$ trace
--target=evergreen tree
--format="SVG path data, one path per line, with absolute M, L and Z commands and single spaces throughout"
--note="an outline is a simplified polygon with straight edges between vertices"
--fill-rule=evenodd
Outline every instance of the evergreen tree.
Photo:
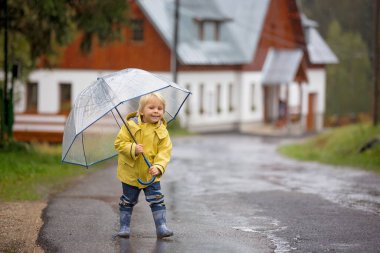
M 370 93 L 372 90 L 371 67 L 368 55 L 368 50 L 366 44 L 358 32 L 344 32 L 338 22 L 334 19 L 329 27 L 327 35 L 327 42 L 340 60 L 338 65 L 327 65 L 326 110 L 327 115 L 338 114 L 336 115 L 353 114 L 361 112 L 370 112 Z

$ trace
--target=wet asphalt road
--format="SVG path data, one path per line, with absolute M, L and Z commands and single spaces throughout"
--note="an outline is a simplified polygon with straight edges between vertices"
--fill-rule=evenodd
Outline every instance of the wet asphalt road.
M 121 193 L 121 187 L 116 178 L 116 161 L 111 162 L 108 167 L 81 179 L 68 190 L 54 197 L 50 202 L 44 213 L 44 226 L 40 232 L 39 240 L 46 252 L 238 252 L 356 252 L 380 252 L 380 175 L 346 168 L 342 168 L 306 162 L 297 162 L 279 155 L 275 150 L 283 141 L 276 139 L 233 134 L 222 134 L 180 138 L 175 139 L 172 160 L 162 182 L 162 189 L 166 199 L 168 214 L 168 224 L 175 232 L 174 237 L 163 240 L 156 240 L 154 223 L 148 206 L 142 193 L 138 204 L 134 210 L 131 227 L 132 235 L 130 239 L 121 239 L 115 236 L 118 230 L 118 199 Z

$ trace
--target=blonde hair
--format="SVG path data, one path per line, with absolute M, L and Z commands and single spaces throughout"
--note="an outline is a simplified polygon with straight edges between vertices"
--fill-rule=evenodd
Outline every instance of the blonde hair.
M 155 99 L 159 100 L 163 105 L 163 108 L 165 112 L 166 103 L 165 98 L 164 100 L 163 96 L 158 93 L 150 93 L 141 97 L 139 103 L 138 112 L 141 114 L 145 106 L 150 100 Z

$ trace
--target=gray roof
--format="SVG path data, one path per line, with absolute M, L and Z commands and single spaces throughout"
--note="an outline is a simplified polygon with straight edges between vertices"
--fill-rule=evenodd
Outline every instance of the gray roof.
M 301 61 L 303 56 L 303 51 L 300 49 L 277 49 L 271 48 L 268 52 L 263 68 L 263 76 L 262 83 L 265 85 L 277 85 L 286 84 L 294 81 L 295 77 L 300 66 Z
M 307 46 L 310 62 L 314 64 L 335 64 L 339 62 L 337 57 L 326 43 L 319 33 L 315 28 L 309 28 L 308 34 L 309 38 L 309 43 L 308 41 Z
M 318 27 L 318 23 L 308 18 L 303 14 L 301 16 L 302 25 L 305 31 L 307 46 L 310 62 L 313 64 L 335 64 L 339 62 L 337 57 L 330 48 L 320 34 L 316 29 Z
M 230 14 L 223 13 L 218 6 L 214 1 L 190 1 L 182 0 L 181 2 L 180 0 L 180 5 L 185 13 L 186 11 L 188 15 L 197 19 L 206 20 L 204 19 L 213 20 L 222 20 L 231 18 Z
M 178 52 L 179 60 L 182 64 L 191 65 L 223 65 L 246 64 L 250 63 L 254 57 L 269 4 L 270 0 L 180 0 L 180 16 L 179 31 Z M 138 3 L 142 10 L 169 47 L 172 48 L 173 37 L 174 11 L 174 0 L 137 0 Z M 304 29 L 306 26 L 311 32 L 310 34 L 312 39 L 308 47 L 310 57 L 313 63 L 335 63 L 336 57 L 328 47 L 321 37 L 315 34 L 317 23 L 302 16 Z M 211 20 L 221 22 L 220 37 L 218 41 L 205 39 L 201 41 L 198 37 L 199 33 L 196 21 L 206 21 Z M 211 36 L 212 32 L 209 26 L 210 30 L 205 29 L 205 33 Z
M 179 59 L 182 63 L 190 65 L 221 65 L 242 64 L 251 62 L 255 53 L 264 20 L 267 11 L 269 0 L 180 0 L 180 15 L 179 34 L 178 51 Z M 172 44 L 173 32 L 174 0 L 138 0 L 139 5 L 166 42 L 170 48 Z M 194 19 L 203 20 L 225 20 L 221 27 L 219 41 L 208 40 L 200 41 L 198 38 L 198 28 Z
M 318 27 L 318 23 L 316 21 L 309 19 L 306 15 L 302 13 L 301 16 L 301 21 L 303 26 L 306 27 Z

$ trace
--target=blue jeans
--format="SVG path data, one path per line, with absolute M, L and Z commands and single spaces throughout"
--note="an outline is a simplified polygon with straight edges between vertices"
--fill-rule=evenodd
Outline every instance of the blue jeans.
M 164 210 L 166 209 L 164 201 L 164 196 L 161 192 L 160 182 L 156 182 L 143 189 L 145 196 L 146 200 L 150 205 L 152 212 L 160 210 Z M 124 211 L 131 210 L 133 206 L 137 204 L 139 195 L 141 190 L 137 187 L 122 183 L 123 194 L 120 198 L 120 211 Z

